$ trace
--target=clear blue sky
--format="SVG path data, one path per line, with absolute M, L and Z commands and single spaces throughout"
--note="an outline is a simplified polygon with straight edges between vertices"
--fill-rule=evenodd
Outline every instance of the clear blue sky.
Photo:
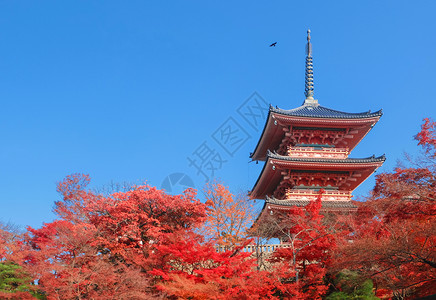
M 225 162 L 214 173 L 235 191 L 251 189 L 263 165 L 249 163 L 249 153 L 254 149 L 265 121 L 252 128 L 238 113 L 238 109 L 255 90 L 268 103 L 287 109 L 299 106 L 304 99 L 304 53 L 306 30 L 311 28 L 314 60 L 315 96 L 323 106 L 349 112 L 384 109 L 383 118 L 353 152 L 350 157 L 364 157 L 386 153 L 388 159 L 381 171 L 390 171 L 405 151 L 415 153 L 417 148 L 412 136 L 418 132 L 423 117 L 435 117 L 436 103 L 435 71 L 436 67 L 436 1 L 391 1 L 205 1 L 0 1 L 0 183 L 1 197 L 0 221 L 37 227 L 55 217 L 51 212 L 54 201 L 59 200 L 54 185 L 68 174 L 79 172 L 91 174 L 95 188 L 110 182 L 148 180 L 149 184 L 159 186 L 169 174 L 180 172 L 190 177 L 198 188 L 205 180 L 188 161 L 195 151 L 206 145 Z M 225 141 L 230 148 L 227 153 L 218 143 L 220 130 L 236 123 L 240 126 L 240 140 Z M 374 184 L 373 177 L 355 191 L 356 196 L 366 194 Z M 267 47 L 277 41 L 277 48 Z

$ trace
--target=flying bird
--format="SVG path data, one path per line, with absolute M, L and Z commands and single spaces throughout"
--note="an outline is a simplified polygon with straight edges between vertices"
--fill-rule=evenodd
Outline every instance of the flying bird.
M 277 43 L 278 42 L 275 42 L 270 45 L 268 46 L 271 47 L 275 47 Z

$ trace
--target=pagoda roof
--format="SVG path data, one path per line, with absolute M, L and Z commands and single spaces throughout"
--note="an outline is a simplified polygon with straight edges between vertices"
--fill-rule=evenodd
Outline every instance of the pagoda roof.
M 336 172 L 338 171 L 359 172 L 361 175 L 352 182 L 348 190 L 352 191 L 374 172 L 377 168 L 381 166 L 385 160 L 385 155 L 377 157 L 373 156 L 365 158 L 348 158 L 344 159 L 324 158 L 304 158 L 284 156 L 268 151 L 266 161 L 262 170 L 253 188 L 250 193 L 250 197 L 254 199 L 262 199 L 272 194 L 279 184 L 283 176 L 280 172 L 288 170 Z
M 319 163 L 352 164 L 368 163 L 379 162 L 384 162 L 386 158 L 384 154 L 380 156 L 376 157 L 373 154 L 371 157 L 363 158 L 348 158 L 344 159 L 324 158 L 305 158 L 285 156 L 272 152 L 268 150 L 267 153 L 267 157 L 270 158 L 286 161 L 298 162 Z
M 284 217 L 287 212 L 293 207 L 304 207 L 309 204 L 311 200 L 303 201 L 305 200 L 280 200 L 273 198 L 267 197 L 261 211 L 253 223 L 252 228 L 257 225 L 264 225 L 268 226 L 268 222 L 272 220 L 277 218 Z M 358 207 L 351 202 L 353 201 L 327 201 L 321 200 L 321 213 L 335 212 L 344 213 L 342 212 L 348 213 L 357 211 Z M 278 237 L 278 233 L 273 230 L 269 230 L 268 235 L 270 236 L 272 235 Z M 277 226 L 275 221 L 273 224 Z
M 265 200 L 266 204 L 270 204 L 282 206 L 287 207 L 293 207 L 295 206 L 299 207 L 303 207 L 309 204 L 311 200 L 282 200 L 267 196 Z M 357 209 L 357 206 L 355 205 L 350 201 L 335 201 L 323 200 L 321 201 L 322 207 L 323 209 L 334 208 L 346 208 Z
M 285 129 L 290 126 L 294 126 L 331 128 L 345 128 L 354 129 L 356 132 L 348 142 L 347 146 L 350 152 L 357 145 L 379 120 L 382 115 L 382 109 L 375 112 L 370 111 L 358 113 L 348 113 L 324 107 L 318 104 L 317 99 L 311 102 L 305 101 L 303 105 L 294 109 L 286 110 L 279 108 L 270 106 L 264 129 L 254 151 L 249 156 L 254 160 L 265 160 L 267 150 L 277 150 L 285 135 Z
M 331 109 L 319 105 L 305 104 L 301 106 L 294 109 L 286 110 L 278 108 L 270 107 L 270 112 L 272 112 L 284 115 L 293 116 L 313 118 L 320 118 L 343 119 L 355 119 L 370 118 L 379 117 L 383 115 L 382 110 L 374 112 L 369 111 L 365 112 L 357 113 L 349 113 Z

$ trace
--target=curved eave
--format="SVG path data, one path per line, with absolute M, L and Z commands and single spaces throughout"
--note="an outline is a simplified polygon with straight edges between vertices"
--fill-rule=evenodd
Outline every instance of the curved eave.
M 271 118 L 271 115 L 272 107 L 270 104 L 269 110 L 264 127 L 264 128 L 256 146 L 254 151 L 250 154 L 250 158 L 252 158 L 252 160 L 263 160 L 262 157 L 259 157 L 259 148 L 261 147 L 262 143 L 266 138 L 267 136 L 271 136 L 270 132 L 273 125 L 273 118 Z M 275 126 L 277 131 L 277 126 Z
M 297 158 L 279 155 L 268 152 L 267 159 L 261 172 L 254 186 L 249 195 L 253 199 L 262 199 L 272 194 L 282 178 L 281 171 L 294 169 L 303 171 L 307 170 L 316 171 L 358 171 L 363 173 L 360 179 L 350 191 L 354 190 L 359 185 L 369 177 L 376 169 L 382 165 L 385 160 L 385 156 L 376 157 L 374 156 L 367 158 L 328 159 L 322 158 Z
M 319 158 L 302 158 L 286 156 L 281 155 L 268 151 L 267 153 L 267 157 L 273 159 L 276 163 L 285 162 L 290 162 L 307 164 L 311 164 L 316 163 L 320 165 L 325 164 L 329 165 L 332 164 L 338 164 L 345 165 L 350 164 L 354 165 L 355 164 L 362 164 L 383 163 L 386 159 L 385 154 L 378 157 L 373 156 L 365 158 L 351 158 L 341 159 Z
M 280 200 L 273 197 L 266 197 L 266 201 L 265 199 L 266 204 L 279 205 L 277 206 L 284 207 L 303 207 L 310 203 L 310 200 Z M 324 209 L 345 209 L 343 208 L 352 209 L 357 209 L 357 206 L 352 203 L 351 200 L 347 201 L 340 201 L 322 200 L 321 202 L 323 210 Z
M 257 194 L 255 194 L 256 187 L 258 187 L 262 179 L 261 178 L 266 176 L 264 175 L 268 172 L 267 169 L 271 169 L 266 167 L 269 166 L 268 159 L 264 164 L 264 165 L 261 172 L 260 173 L 257 180 L 252 189 L 248 194 L 251 199 L 259 199 L 261 198 L 257 197 Z
M 296 126 L 311 126 L 342 127 L 352 127 L 369 126 L 373 125 L 378 122 L 381 116 L 377 116 L 364 118 L 325 118 L 313 116 L 309 117 L 303 116 L 296 116 L 277 113 L 271 111 L 271 117 L 279 123 L 280 125 L 285 126 L 291 125 Z
M 269 221 L 278 217 L 282 216 L 290 211 L 294 207 L 304 207 L 309 203 L 304 203 L 300 201 L 302 203 L 276 203 L 270 199 L 267 199 L 264 204 L 261 211 L 251 227 L 252 230 L 258 226 L 261 226 L 263 222 L 267 226 L 269 226 Z M 352 213 L 357 211 L 357 207 L 350 201 L 345 201 L 348 203 L 335 203 L 339 201 L 326 201 L 322 201 L 321 213 L 335 212 L 344 213 Z M 262 228 L 260 227 L 256 233 L 262 235 Z M 271 228 L 266 227 L 267 232 L 271 235 Z M 281 201 L 280 199 L 275 201 Z
M 289 110 L 280 109 L 271 107 L 270 110 L 273 112 L 283 115 L 299 117 L 315 118 L 324 119 L 365 119 L 372 118 L 381 117 L 383 113 L 381 108 L 379 111 L 373 112 L 370 111 L 358 113 L 349 113 L 335 110 L 324 107 L 320 105 L 304 105 L 297 108 Z
M 379 120 L 382 115 L 382 110 L 372 113 L 369 112 L 352 114 L 350 113 L 345 113 L 324 108 L 323 109 L 344 114 L 340 116 L 331 115 L 301 114 L 297 114 L 294 112 L 302 107 L 292 110 L 284 110 L 270 106 L 266 122 L 260 138 L 254 150 L 250 156 L 252 160 L 258 160 L 265 161 L 267 150 L 276 150 L 284 136 L 283 128 L 287 126 L 309 126 L 342 127 L 346 128 L 361 127 L 359 137 L 348 147 L 350 152 L 366 135 Z

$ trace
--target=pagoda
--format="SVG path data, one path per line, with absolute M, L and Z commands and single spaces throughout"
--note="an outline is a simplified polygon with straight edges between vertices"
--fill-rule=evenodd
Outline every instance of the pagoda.
M 265 126 L 254 152 L 250 154 L 252 160 L 265 161 L 264 166 L 250 194 L 251 199 L 265 199 L 265 204 L 257 220 L 259 223 L 267 215 L 273 215 L 275 210 L 283 212 L 295 206 L 304 206 L 318 197 L 320 188 L 325 191 L 322 197 L 322 211 L 334 211 L 349 212 L 357 209 L 351 202 L 352 192 L 385 162 L 385 156 L 362 158 L 348 158 L 349 154 L 374 126 L 383 114 L 381 110 L 374 112 L 350 113 L 334 110 L 320 105 L 314 96 L 312 47 L 311 42 L 310 29 L 307 33 L 305 82 L 305 99 L 302 106 L 288 110 L 270 107 Z

